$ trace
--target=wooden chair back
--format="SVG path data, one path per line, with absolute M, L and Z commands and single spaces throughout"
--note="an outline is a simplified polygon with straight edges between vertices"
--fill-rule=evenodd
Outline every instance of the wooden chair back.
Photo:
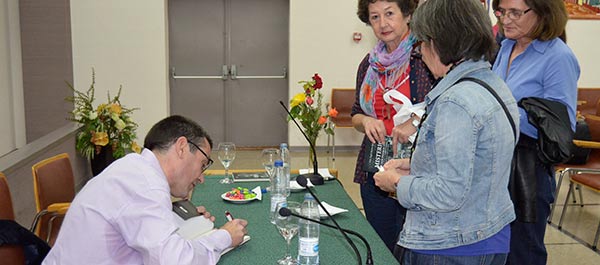
M 3 173 L 0 173 L 0 219 L 5 220 L 10 220 L 14 221 L 14 217 L 15 219 L 12 203 L 11 195 L 6 177 Z M 11 265 L 20 265 L 25 264 L 25 260 L 24 251 L 22 246 L 12 245 L 2 245 L 0 248 L 0 259 L 2 262 L 2 264 Z
M 33 165 L 32 169 L 36 207 L 38 213 L 48 208 L 50 205 L 58 203 L 67 203 L 72 201 L 75 195 L 74 186 L 74 177 L 69 157 L 67 153 L 63 153 L 38 162 Z M 53 216 L 42 216 L 34 232 L 42 239 L 48 238 L 48 223 Z M 52 233 L 49 238 L 48 243 L 52 246 L 60 228 L 62 221 L 62 217 L 58 217 L 52 223 Z
M 331 103 L 331 108 L 335 108 L 338 112 L 337 118 L 331 118 L 332 122 L 338 127 L 353 127 L 352 123 L 352 119 L 351 115 L 352 107 L 355 101 L 355 96 L 356 90 L 347 88 L 332 88 Z

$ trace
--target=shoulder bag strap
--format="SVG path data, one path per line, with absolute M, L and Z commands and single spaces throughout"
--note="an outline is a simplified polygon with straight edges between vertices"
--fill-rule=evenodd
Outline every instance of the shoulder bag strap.
M 463 81 L 471 81 L 476 83 L 487 89 L 495 98 L 501 106 L 503 109 L 509 121 L 515 136 L 515 140 L 516 140 L 518 135 L 516 130 L 514 121 L 511 117 L 509 112 L 505 104 L 504 103 L 495 91 L 486 83 L 479 79 L 471 77 L 463 77 L 453 84 L 455 85 Z

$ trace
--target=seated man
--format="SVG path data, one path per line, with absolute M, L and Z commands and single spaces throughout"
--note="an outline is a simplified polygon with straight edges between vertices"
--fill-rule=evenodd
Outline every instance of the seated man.
M 203 128 L 194 122 L 180 116 L 171 116 L 160 121 L 152 127 L 145 138 L 144 149 L 141 154 L 132 153 L 114 162 L 105 170 L 87 183 L 74 199 L 69 209 L 56 242 L 43 264 L 202 264 L 216 264 L 223 250 L 241 243 L 246 232 L 247 220 L 235 219 L 209 235 L 192 240 L 186 240 L 176 233 L 177 228 L 172 213 L 171 195 L 175 197 L 186 198 L 195 185 L 204 181 L 203 172 L 214 162 L 209 158 L 213 142 Z M 214 221 L 213 217 L 202 207 L 197 207 L 200 213 Z

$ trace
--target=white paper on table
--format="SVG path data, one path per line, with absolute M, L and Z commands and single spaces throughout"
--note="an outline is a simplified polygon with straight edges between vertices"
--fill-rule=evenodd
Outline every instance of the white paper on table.
M 335 177 L 329 172 L 328 168 L 319 168 L 318 171 L 319 174 L 326 180 L 334 179 Z M 306 174 L 313 171 L 311 170 L 313 169 L 299 169 L 299 174 Z
M 258 186 L 251 190 L 256 194 L 256 198 L 259 200 L 262 200 L 262 190 L 260 186 Z
M 306 189 L 306 188 L 302 186 L 295 180 L 291 180 L 290 183 L 290 190 L 293 191 L 298 191 Z M 314 187 L 314 186 L 311 181 L 307 179 L 307 186 L 310 187 Z
M 323 205 L 332 216 L 340 213 L 347 212 L 348 210 L 341 208 L 333 206 L 324 201 L 321 202 Z M 328 217 L 323 208 L 319 207 L 319 210 L 320 218 L 326 218 Z

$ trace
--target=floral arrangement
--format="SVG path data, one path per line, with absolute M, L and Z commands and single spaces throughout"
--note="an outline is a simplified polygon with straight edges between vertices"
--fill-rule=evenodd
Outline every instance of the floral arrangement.
M 70 112 L 71 115 L 69 119 L 81 125 L 76 137 L 76 148 L 84 157 L 92 159 L 101 152 L 102 148 L 106 146 L 110 147 L 114 158 L 118 158 L 122 157 L 131 151 L 141 153 L 141 147 L 135 142 L 136 134 L 137 124 L 131 120 L 130 115 L 135 109 L 126 108 L 120 104 L 121 85 L 116 96 L 111 98 L 108 91 L 108 102 L 100 104 L 96 107 L 93 106 L 95 89 L 95 73 L 92 69 L 92 82 L 89 89 L 84 93 L 77 90 L 70 84 L 66 83 L 73 92 L 75 96 L 66 98 L 67 101 L 74 103 L 74 110 Z
M 296 94 L 290 101 L 291 110 L 290 111 L 292 117 L 298 120 L 303 127 L 310 140 L 314 145 L 318 136 L 320 131 L 324 128 L 325 134 L 334 135 L 333 124 L 330 119 L 331 117 L 335 118 L 338 113 L 336 109 L 327 107 L 325 114 L 322 110 L 322 95 L 320 91 L 323 85 L 322 79 L 316 72 L 310 81 L 299 81 L 298 83 L 302 85 L 304 92 Z

